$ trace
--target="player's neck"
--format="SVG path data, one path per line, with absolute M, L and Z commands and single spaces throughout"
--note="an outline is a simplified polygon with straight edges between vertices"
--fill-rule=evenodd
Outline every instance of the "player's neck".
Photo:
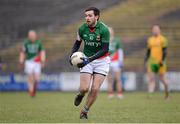
M 156 34 L 158 35 L 154 35 L 154 37 L 158 37 L 162 34 Z

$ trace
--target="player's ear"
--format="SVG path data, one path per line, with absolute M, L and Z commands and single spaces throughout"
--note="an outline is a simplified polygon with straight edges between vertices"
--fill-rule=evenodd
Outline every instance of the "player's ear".
M 96 15 L 95 17 L 98 22 L 99 19 L 99 15 Z

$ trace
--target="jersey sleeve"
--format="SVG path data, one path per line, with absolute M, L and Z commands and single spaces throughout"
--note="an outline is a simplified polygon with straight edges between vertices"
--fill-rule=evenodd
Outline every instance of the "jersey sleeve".
M 102 31 L 101 37 L 102 43 L 108 43 L 110 39 L 110 34 L 108 28 L 104 28 Z

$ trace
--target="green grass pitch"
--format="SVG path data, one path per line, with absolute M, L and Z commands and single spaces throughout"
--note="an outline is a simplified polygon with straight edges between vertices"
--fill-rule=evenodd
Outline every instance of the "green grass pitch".
M 78 107 L 73 106 L 73 101 L 76 93 L 49 92 L 39 92 L 35 98 L 30 98 L 26 92 L 0 92 L 0 123 L 7 122 L 30 122 L 34 123 L 43 122 L 52 123 L 56 122 L 61 123 L 67 123 L 65 122 L 72 123 L 86 123 L 84 122 L 91 123 L 96 123 L 100 122 L 105 123 L 128 122 L 132 123 L 135 122 L 139 123 L 152 122 L 161 122 L 165 123 L 176 122 L 180 122 L 180 93 L 176 92 L 177 93 L 171 93 L 171 97 L 170 100 L 163 100 L 163 93 L 155 93 L 148 97 L 147 93 L 137 92 L 125 93 L 125 98 L 122 100 L 115 98 L 109 100 L 106 93 L 100 93 L 97 100 L 91 109 L 89 113 L 89 120 L 79 120 L 79 114 L 82 107 L 83 107 L 83 103 Z M 82 101 L 84 102 L 86 98 Z

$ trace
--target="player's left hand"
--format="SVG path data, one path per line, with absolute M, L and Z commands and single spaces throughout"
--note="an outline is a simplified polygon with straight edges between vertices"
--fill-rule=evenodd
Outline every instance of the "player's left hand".
M 84 67 L 86 65 L 90 62 L 89 58 L 80 58 L 84 61 L 81 63 L 77 64 L 77 67 L 80 68 Z

